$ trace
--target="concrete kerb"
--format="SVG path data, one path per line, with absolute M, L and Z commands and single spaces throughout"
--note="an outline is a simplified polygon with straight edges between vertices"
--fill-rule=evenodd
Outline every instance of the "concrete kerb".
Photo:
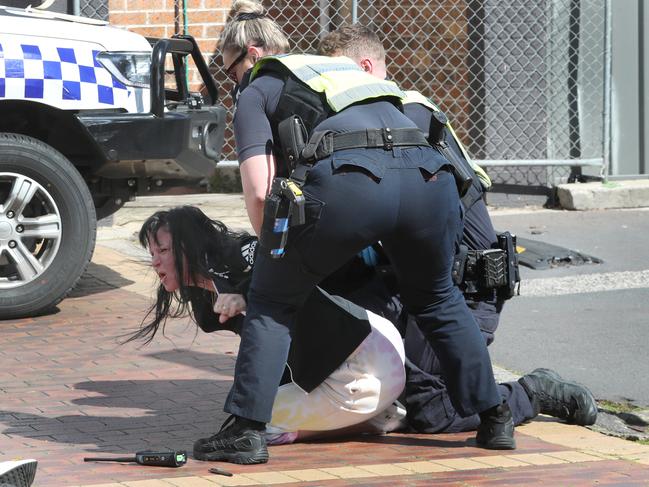
M 134 201 L 126 203 L 123 208 L 109 217 L 99 222 L 100 229 L 109 228 L 117 229 L 139 225 L 154 212 L 182 205 L 190 205 L 199 207 L 209 216 L 220 220 L 238 229 L 251 229 L 247 215 L 242 194 L 203 193 L 182 195 L 138 197 Z
M 649 207 L 649 177 L 645 179 L 612 181 L 604 183 L 600 182 L 562 184 L 557 186 L 557 197 L 560 207 L 567 210 L 589 210 Z M 238 166 L 234 160 L 225 165 L 221 164 L 217 169 L 217 174 L 220 174 L 224 181 L 235 180 L 234 174 L 238 171 Z
M 557 193 L 560 205 L 563 209 L 574 210 L 591 210 L 621 208 L 632 208 L 649 207 L 649 179 L 636 180 L 612 181 L 606 183 L 598 182 L 564 184 L 557 186 Z
M 211 218 L 219 220 L 226 224 L 229 228 L 239 231 L 252 231 L 246 211 L 242 194 L 213 194 L 200 194 L 140 197 L 134 201 L 126 203 L 121 209 L 114 214 L 98 222 L 97 243 L 131 257 L 142 258 L 147 258 L 146 254 L 139 246 L 137 242 L 137 235 L 143 222 L 155 212 L 182 205 L 190 205 L 198 207 Z

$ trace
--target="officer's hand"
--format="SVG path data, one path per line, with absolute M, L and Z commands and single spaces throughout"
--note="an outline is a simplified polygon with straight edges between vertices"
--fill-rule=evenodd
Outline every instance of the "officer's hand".
M 214 311 L 219 314 L 219 322 L 223 323 L 232 317 L 245 312 L 246 308 L 246 303 L 242 294 L 219 294 L 215 303 L 214 304 Z

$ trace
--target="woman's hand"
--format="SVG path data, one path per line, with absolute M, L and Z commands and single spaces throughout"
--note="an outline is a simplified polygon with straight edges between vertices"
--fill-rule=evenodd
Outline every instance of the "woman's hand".
M 219 322 L 224 323 L 232 317 L 245 312 L 246 308 L 246 302 L 242 294 L 228 294 L 220 293 L 214 305 L 214 312 L 219 314 Z

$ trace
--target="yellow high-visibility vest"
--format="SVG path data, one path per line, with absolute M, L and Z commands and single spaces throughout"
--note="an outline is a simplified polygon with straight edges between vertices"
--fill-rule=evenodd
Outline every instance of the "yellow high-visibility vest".
M 298 79 L 315 92 L 324 94 L 328 105 L 334 112 L 338 112 L 355 103 L 381 97 L 393 97 L 399 104 L 406 94 L 393 82 L 379 79 L 365 72 L 351 59 L 343 56 L 339 57 L 332 57 L 301 54 L 286 54 L 288 55 L 267 56 L 260 59 L 252 69 L 250 80 L 254 79 L 260 71 L 270 63 L 279 63 L 286 68 Z

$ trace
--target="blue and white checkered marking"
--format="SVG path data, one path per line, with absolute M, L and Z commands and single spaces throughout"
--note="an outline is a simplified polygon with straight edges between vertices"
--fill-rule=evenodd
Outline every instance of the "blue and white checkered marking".
M 75 46 L 70 44 L 57 46 L 50 38 L 42 44 L 34 44 L 33 38 L 11 39 L 3 38 L 0 42 L 0 98 L 33 100 L 68 109 L 84 109 L 121 107 L 131 111 L 136 111 L 134 97 L 131 89 L 115 79 L 96 59 L 99 50 L 93 49 L 88 45 Z

